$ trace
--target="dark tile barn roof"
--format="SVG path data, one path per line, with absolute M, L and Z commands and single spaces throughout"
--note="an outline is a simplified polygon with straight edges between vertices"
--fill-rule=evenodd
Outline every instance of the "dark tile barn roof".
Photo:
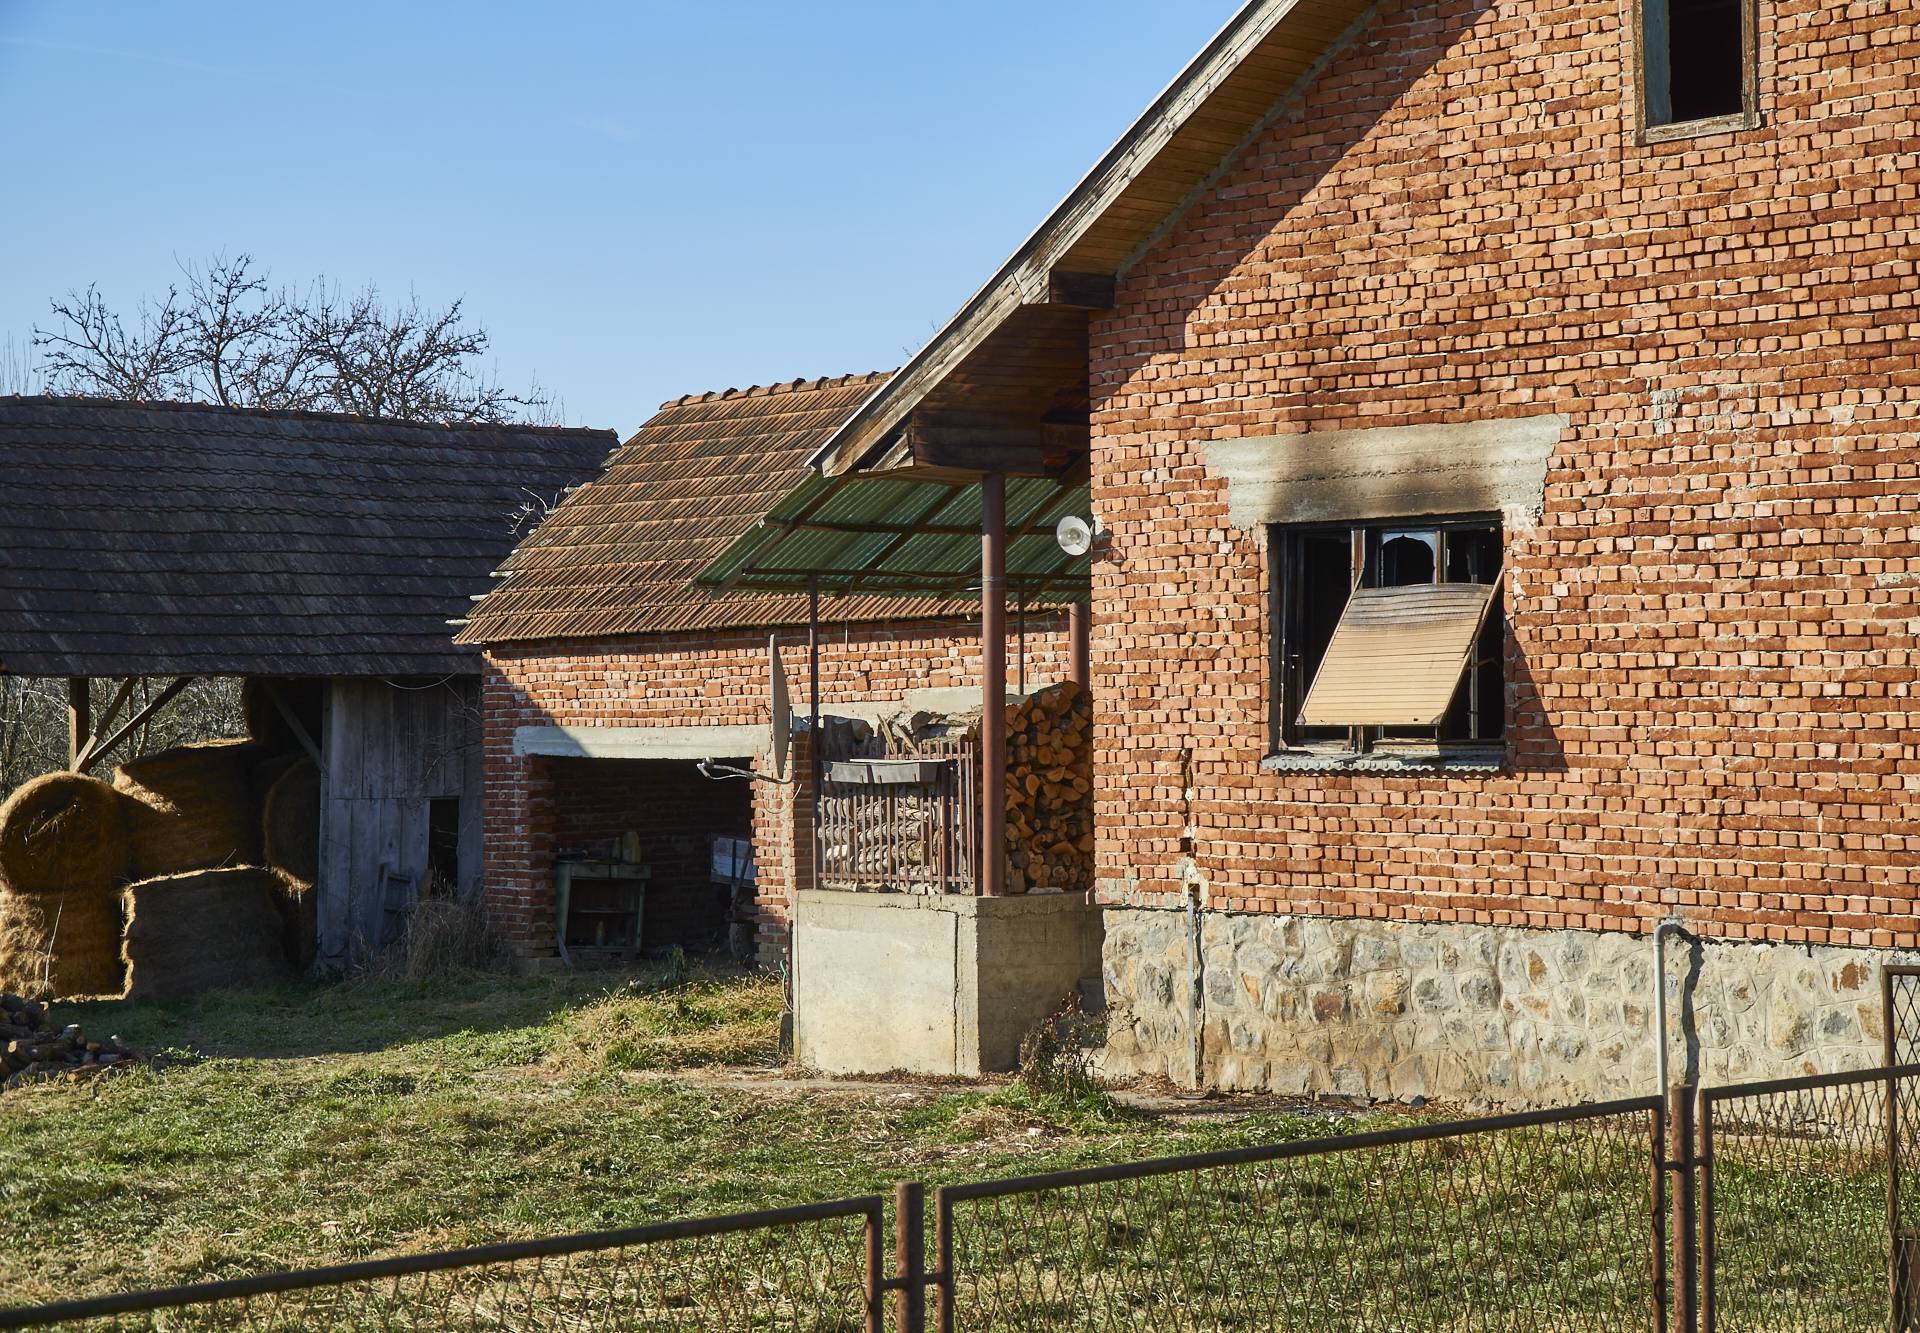
M 454 646 L 448 621 L 463 616 L 515 539 L 515 515 L 535 496 L 548 500 L 595 474 L 617 441 L 610 432 L 516 426 L 444 426 L 321 414 L 48 398 L 0 398 L 0 671 L 24 675 L 227 674 L 365 676 L 477 671 L 475 654 Z
M 888 376 L 879 374 L 812 380 L 693 396 L 670 402 L 615 453 L 604 475 L 570 496 L 511 556 L 501 570 L 506 579 L 475 609 L 460 641 L 491 644 L 539 640 L 574 640 L 724 628 L 765 628 L 805 623 L 806 599 L 788 594 L 741 593 L 717 596 L 689 586 L 691 580 L 808 474 L 807 457 Z M 857 598 L 828 601 L 822 613 L 835 621 L 922 619 L 966 608 L 945 601 Z

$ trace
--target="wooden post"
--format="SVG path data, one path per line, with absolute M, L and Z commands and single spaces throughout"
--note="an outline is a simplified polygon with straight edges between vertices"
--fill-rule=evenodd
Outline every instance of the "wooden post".
M 1071 669 L 1071 679 L 1084 693 L 1090 686 L 1090 604 L 1081 602 L 1073 602 L 1069 608 L 1069 622 Z
M 82 677 L 68 679 L 68 769 L 79 772 L 81 758 L 91 738 L 92 726 L 90 690 L 90 679 Z
M 1002 896 L 1006 890 L 1005 808 L 1006 796 L 1006 690 L 1007 678 L 1005 564 L 1006 548 L 1004 475 L 989 472 L 982 477 L 982 572 L 981 599 L 983 706 L 981 729 L 981 855 L 979 883 L 981 896 Z

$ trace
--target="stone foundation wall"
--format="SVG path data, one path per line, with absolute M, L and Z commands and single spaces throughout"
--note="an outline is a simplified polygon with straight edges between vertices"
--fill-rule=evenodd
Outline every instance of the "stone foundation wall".
M 1105 1071 L 1110 1077 L 1159 1076 L 1194 1087 L 1196 1016 L 1200 1087 L 1399 1098 L 1429 1098 L 1514 1108 L 1649 1094 L 1655 1087 L 1652 937 L 1621 933 L 1201 911 L 1198 994 L 1194 995 L 1193 917 L 1166 909 L 1108 908 L 1105 915 L 1104 974 L 1110 1019 Z M 1715 1084 L 1868 1067 L 1881 1058 L 1880 967 L 1914 955 L 1844 947 L 1671 940 L 1667 957 L 1671 1070 Z

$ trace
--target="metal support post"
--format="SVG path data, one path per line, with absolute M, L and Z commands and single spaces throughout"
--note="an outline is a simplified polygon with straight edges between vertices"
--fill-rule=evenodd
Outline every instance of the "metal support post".
M 1698 1159 L 1695 1152 L 1696 1089 L 1682 1084 L 1668 1090 L 1668 1168 L 1671 1175 L 1671 1226 L 1674 1333 L 1700 1333 L 1699 1308 Z
M 1005 803 L 1006 767 L 1006 687 L 1007 683 L 1005 478 L 1001 473 L 987 473 L 981 479 L 982 529 L 982 570 L 981 601 L 983 704 L 981 731 L 981 818 L 980 895 L 1001 897 L 1006 891 Z
M 1069 605 L 1069 623 L 1071 678 L 1083 692 L 1090 687 L 1090 630 L 1091 610 L 1090 603 L 1074 602 Z
M 925 1186 L 917 1182 L 902 1182 L 896 1186 L 896 1245 L 895 1249 L 896 1333 L 926 1333 L 924 1216 Z

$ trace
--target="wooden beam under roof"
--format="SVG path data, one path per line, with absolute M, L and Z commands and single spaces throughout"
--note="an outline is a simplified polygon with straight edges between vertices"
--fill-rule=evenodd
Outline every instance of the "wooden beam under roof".
M 917 412 L 907 422 L 901 437 L 900 463 L 904 466 L 980 474 L 997 473 L 1018 476 L 1054 476 L 1090 448 L 1090 428 L 1082 424 L 952 419 Z
M 1116 303 L 1117 278 L 1112 272 L 1081 272 L 1056 268 L 1049 272 L 1048 297 L 1049 304 L 1095 311 L 1110 311 Z

